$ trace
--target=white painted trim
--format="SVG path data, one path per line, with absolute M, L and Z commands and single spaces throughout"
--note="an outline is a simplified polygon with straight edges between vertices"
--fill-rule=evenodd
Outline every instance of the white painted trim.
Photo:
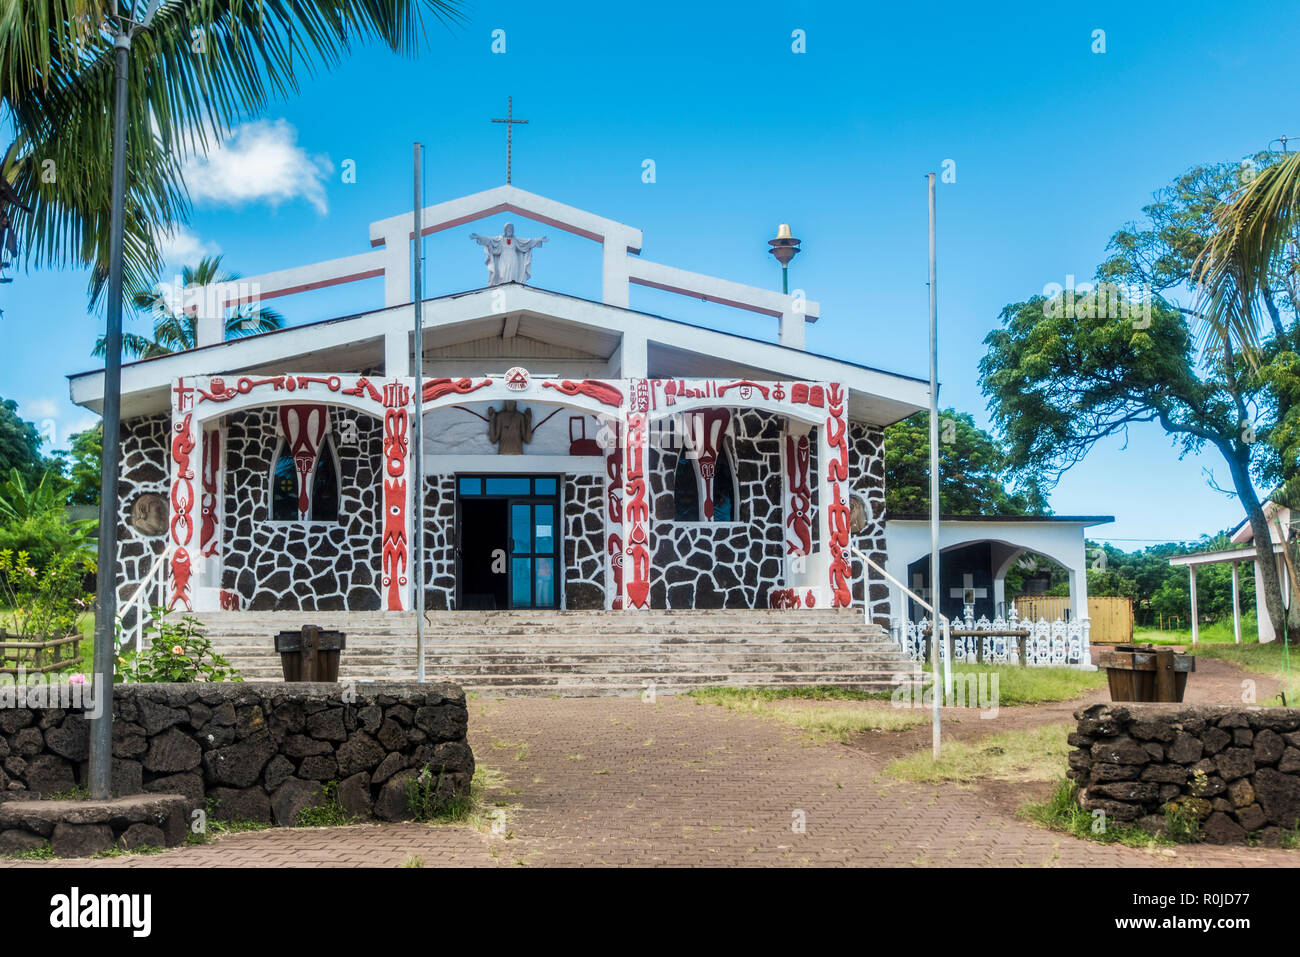
M 603 456 L 573 456 L 538 454 L 510 455 L 488 454 L 449 454 L 431 453 L 425 455 L 425 476 L 470 472 L 483 474 L 500 473 L 542 474 L 547 473 L 592 474 L 605 474 L 605 460 Z

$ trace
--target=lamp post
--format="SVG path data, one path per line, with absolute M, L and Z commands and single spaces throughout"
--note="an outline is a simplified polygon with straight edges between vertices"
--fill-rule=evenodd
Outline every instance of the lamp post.
M 788 266 L 800 249 L 800 240 L 792 237 L 790 228 L 788 224 L 780 224 L 776 238 L 768 241 L 771 248 L 770 252 L 777 260 L 781 264 L 782 270 L 783 294 L 788 294 Z
M 130 43 L 137 32 L 148 27 L 163 0 L 151 0 L 142 20 L 137 23 L 114 2 L 113 16 L 115 76 L 111 179 L 110 248 L 105 349 L 106 362 L 103 393 L 102 478 L 97 552 L 99 561 L 93 663 L 96 700 L 101 703 L 101 715 L 91 720 L 89 751 L 89 781 L 92 800 L 108 800 L 111 794 L 113 681 L 116 644 L 116 588 L 117 510 L 120 444 L 120 414 L 124 207 L 126 163 L 126 120 L 128 101 L 128 74 Z

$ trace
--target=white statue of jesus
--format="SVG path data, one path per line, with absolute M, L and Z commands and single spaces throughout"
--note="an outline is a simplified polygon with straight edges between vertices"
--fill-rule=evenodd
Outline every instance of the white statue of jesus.
M 506 222 L 502 235 L 493 238 L 472 233 L 471 238 L 486 249 L 485 263 L 489 269 L 489 286 L 512 282 L 526 282 L 530 276 L 532 250 L 547 241 L 547 237 L 533 238 L 519 238 L 515 236 L 513 224 Z

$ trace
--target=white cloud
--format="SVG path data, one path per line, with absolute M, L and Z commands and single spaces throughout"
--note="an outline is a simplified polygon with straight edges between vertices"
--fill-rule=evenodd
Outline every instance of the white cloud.
M 58 404 L 53 398 L 38 398 L 23 404 L 20 410 L 23 417 L 30 420 L 40 420 L 55 417 L 58 413 Z
M 196 264 L 202 257 L 219 254 L 222 250 L 215 242 L 204 241 L 188 227 L 177 223 L 171 223 L 159 230 L 156 238 L 163 261 L 166 265 L 178 268 Z
M 325 156 L 311 156 L 297 144 L 297 129 L 285 120 L 251 122 L 239 127 L 223 143 L 207 154 L 187 161 L 182 173 L 193 200 L 233 206 L 262 200 L 274 206 L 299 198 L 311 203 L 322 214 L 328 212 L 324 181 L 334 167 Z

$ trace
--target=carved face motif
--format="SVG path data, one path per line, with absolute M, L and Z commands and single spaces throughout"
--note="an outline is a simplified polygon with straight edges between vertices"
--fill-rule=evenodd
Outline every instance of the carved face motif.
M 150 537 L 162 535 L 167 531 L 168 519 L 168 503 L 162 495 L 155 493 L 142 493 L 133 503 L 128 521 L 131 527 L 141 534 Z
M 865 529 L 867 522 L 867 512 L 865 502 L 859 497 L 855 495 L 850 497 L 850 525 L 851 529 L 854 534 L 859 534 Z

